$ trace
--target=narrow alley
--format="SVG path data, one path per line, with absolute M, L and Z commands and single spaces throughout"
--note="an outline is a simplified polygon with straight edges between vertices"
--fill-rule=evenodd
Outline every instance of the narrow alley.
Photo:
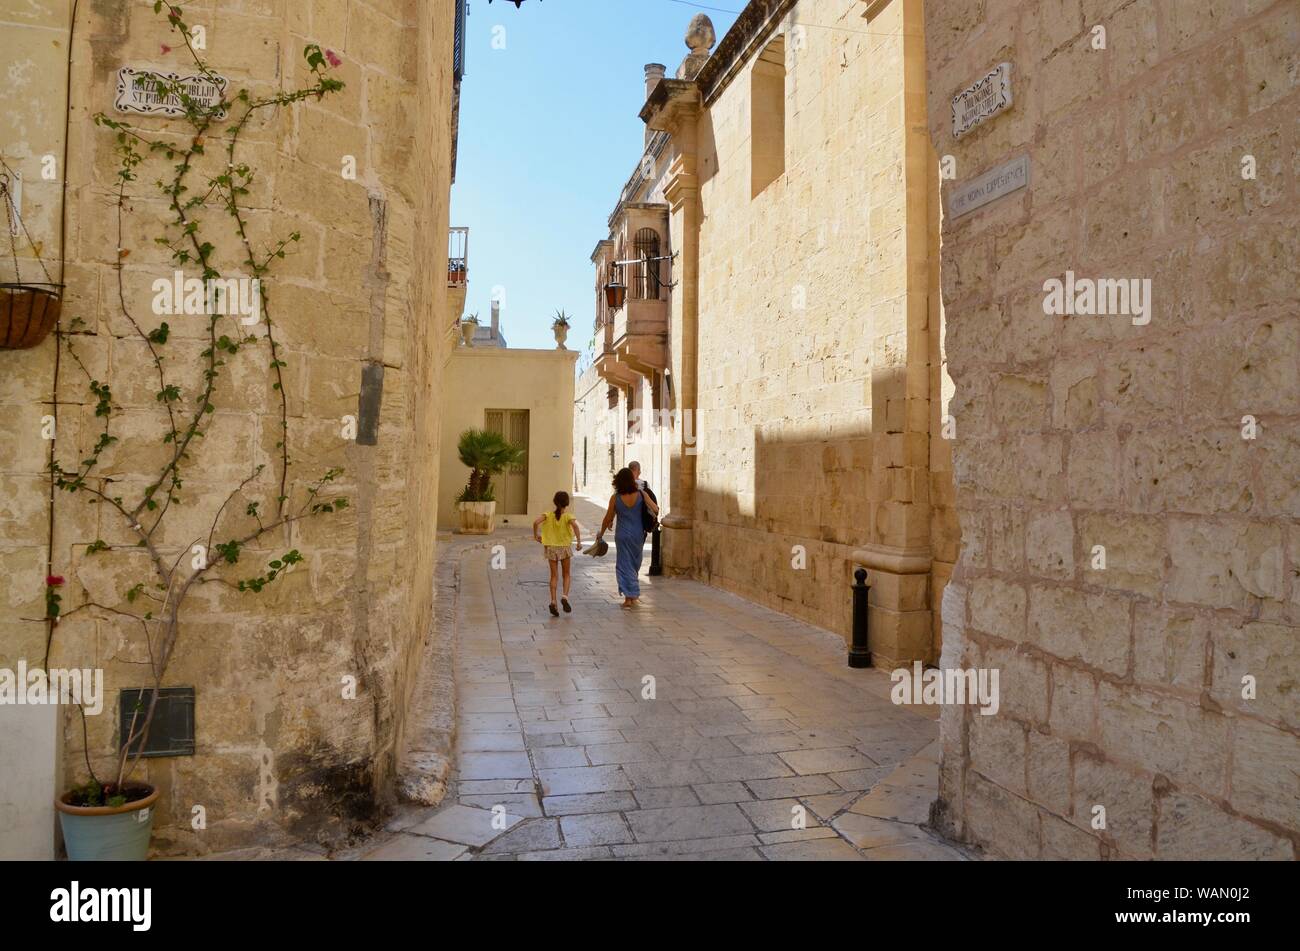
M 505 528 L 492 541 L 504 546 L 505 567 L 493 570 L 491 548 L 481 546 L 462 555 L 457 622 L 457 773 L 445 803 L 437 809 L 406 808 L 390 825 L 388 837 L 359 852 L 367 859 L 490 859 L 962 859 L 964 855 L 923 828 L 937 783 L 937 723 L 926 708 L 899 708 L 888 700 L 889 680 L 880 670 L 849 670 L 841 638 L 690 580 L 656 578 L 643 582 L 644 604 L 632 613 L 620 610 L 613 574 L 614 555 L 576 558 L 571 613 L 549 617 L 546 567 L 526 529 Z M 600 508 L 580 497 L 576 509 L 588 540 L 599 525 Z

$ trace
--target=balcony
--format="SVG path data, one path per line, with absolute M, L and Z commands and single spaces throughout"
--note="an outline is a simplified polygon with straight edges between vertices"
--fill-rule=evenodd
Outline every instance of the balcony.
M 649 376 L 668 367 L 668 304 L 666 299 L 638 299 L 629 297 L 624 306 L 613 314 L 610 345 L 621 361 L 642 375 Z
M 599 374 L 612 384 L 620 386 L 636 385 L 639 377 L 654 378 L 669 366 L 668 334 L 670 319 L 671 258 L 667 253 L 667 209 L 663 204 L 623 203 L 611 219 L 611 238 L 600 242 L 591 258 L 597 267 L 597 334 L 603 333 L 603 349 L 596 361 Z M 604 284 L 611 279 L 624 283 L 627 289 L 622 306 L 612 310 L 605 301 Z
M 613 344 L 614 324 L 612 319 L 606 321 L 598 331 L 598 338 L 603 341 L 603 349 L 596 355 L 595 364 L 598 374 L 609 383 L 621 389 L 638 383 L 640 374 L 639 370 L 622 359 Z
M 449 231 L 448 272 L 448 288 L 462 287 L 467 284 L 468 239 L 469 227 L 451 227 Z
M 449 312 L 455 322 L 459 322 L 463 313 L 467 292 L 468 270 L 468 245 L 469 227 L 454 227 L 449 229 L 448 264 L 447 280 Z

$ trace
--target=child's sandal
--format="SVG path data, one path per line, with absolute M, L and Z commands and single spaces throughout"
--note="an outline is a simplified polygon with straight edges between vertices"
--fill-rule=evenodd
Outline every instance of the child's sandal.
M 549 610 L 552 616 L 559 617 L 559 612 L 555 603 L 551 602 L 549 606 Z

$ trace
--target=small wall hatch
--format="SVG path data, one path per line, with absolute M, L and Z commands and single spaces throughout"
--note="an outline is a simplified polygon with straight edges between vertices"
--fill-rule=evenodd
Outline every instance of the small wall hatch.
M 153 720 L 141 756 L 150 757 L 193 755 L 195 751 L 195 728 L 194 723 L 195 689 L 191 687 L 160 688 Z M 142 723 L 152 697 L 152 688 L 122 689 L 119 696 L 119 749 L 125 744 L 132 731 L 131 723 L 134 716 L 137 730 Z M 132 755 L 139 750 L 139 741 L 133 746 Z

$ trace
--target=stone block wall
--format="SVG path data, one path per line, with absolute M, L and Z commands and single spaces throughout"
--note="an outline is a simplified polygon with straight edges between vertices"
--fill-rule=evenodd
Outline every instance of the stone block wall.
M 967 0 L 926 3 L 930 124 L 936 151 L 956 161 L 945 197 L 993 166 L 1027 154 L 1031 184 L 959 218 L 944 218 L 941 271 L 955 422 L 956 501 L 963 531 L 960 560 L 944 600 L 944 666 L 993 667 L 1001 671 L 1001 712 L 991 717 L 963 707 L 946 708 L 939 819 L 949 831 L 1002 855 L 1027 858 L 1293 858 L 1300 839 L 1300 491 L 1300 312 L 1298 308 L 1297 147 L 1300 130 L 1300 6 L 1264 0 L 1053 0 L 1041 3 Z M 1150 279 L 1151 315 L 1061 316 L 1045 313 L 1046 282 L 1069 272 L 1086 279 Z M 1002 61 L 1013 64 L 1013 107 L 954 140 L 950 99 Z
M 165 850 L 205 851 L 292 833 L 335 842 L 373 819 L 388 797 L 419 649 L 431 618 L 443 350 L 449 321 L 445 288 L 451 136 L 452 1 L 376 3 L 365 0 L 222 0 L 183 5 L 188 22 L 206 27 L 206 61 L 233 84 L 261 96 L 309 84 L 302 48 L 312 41 L 336 54 L 343 92 L 263 114 L 244 129 L 239 154 L 258 170 L 246 201 L 253 246 L 265 249 L 295 230 L 301 235 L 267 279 L 270 312 L 285 364 L 282 390 L 276 388 L 263 343 L 226 357 L 214 395 L 210 429 L 189 454 L 181 503 L 170 508 L 156 542 L 168 564 L 207 538 L 215 515 L 232 490 L 261 464 L 268 467 L 235 502 L 215 541 L 248 527 L 247 498 L 275 508 L 282 391 L 288 404 L 289 493 L 296 504 L 324 469 L 345 470 L 331 493 L 351 501 L 343 513 L 294 523 L 244 550 L 239 564 L 216 572 L 224 581 L 197 585 L 182 611 L 183 630 L 164 684 L 196 687 L 196 755 L 149 760 L 144 775 L 162 788 L 154 843 Z M 151 283 L 175 270 L 166 250 L 154 243 L 165 207 L 158 197 L 156 161 L 131 184 L 119 240 L 112 134 L 91 124 L 95 112 L 111 112 L 117 69 L 123 65 L 185 71 L 185 46 L 146 0 L 80 4 L 73 55 L 65 323 L 82 322 L 71 344 L 90 375 L 113 384 L 113 446 L 98 470 L 123 497 L 139 493 L 164 459 L 165 418 L 148 349 L 123 314 L 125 310 L 148 331 L 157 325 Z M 47 482 L 40 422 L 54 394 L 55 340 L 30 351 L 0 353 L 0 479 L 6 487 L 0 535 L 6 594 L 2 662 L 40 662 L 45 642 L 44 594 Z M 57 499 L 53 567 L 65 577 L 64 610 L 91 599 L 113 609 L 134 610 L 124 592 L 147 576 L 132 532 L 110 508 L 63 494 Z M 89 719 L 89 754 L 101 776 L 112 772 L 118 688 L 147 686 L 147 653 L 138 624 L 102 609 L 72 615 L 55 629 L 51 665 L 103 667 L 108 697 L 103 715 Z M 72 469 L 100 431 L 84 375 L 65 349 L 58 375 L 58 457 Z M 164 363 L 189 407 L 200 387 L 207 318 L 172 315 Z M 383 368 L 375 445 L 361 445 L 344 428 L 358 414 L 364 368 Z M 219 268 L 238 276 L 244 259 L 229 220 L 217 212 L 206 219 Z M 291 548 L 306 560 L 257 596 L 233 586 Z M 74 712 L 65 718 L 63 762 L 69 781 L 85 777 L 81 723 Z M 174 140 L 184 121 L 141 116 L 139 126 Z M 230 125 L 216 123 L 204 151 L 223 156 Z M 191 828 L 195 805 L 206 810 L 207 829 Z M 97 539 L 126 550 L 87 552 Z M 343 696 L 346 677 L 356 678 L 356 700 Z M 355 179 L 344 176 L 347 155 L 355 159 Z M 51 148 L 33 138 L 27 156 Z
M 947 480 L 943 449 L 931 450 L 931 413 L 938 414 L 938 308 L 931 300 L 931 256 L 937 249 L 937 216 L 930 207 L 933 159 L 926 136 L 921 5 L 903 0 L 874 4 L 837 0 L 795 3 L 754 53 L 703 112 L 698 131 L 700 197 L 698 450 L 695 510 L 695 563 L 700 578 L 842 633 L 851 632 L 851 568 L 865 559 L 872 569 L 872 641 L 878 664 L 937 659 L 938 632 L 931 605 L 931 537 L 953 541 L 943 549 L 950 564 L 955 555 L 956 521 L 949 499 L 934 507 L 935 480 Z M 784 50 L 784 171 L 752 195 L 753 154 L 767 155 L 774 143 L 753 141 L 755 100 L 772 82 L 751 83 L 750 71 Z

